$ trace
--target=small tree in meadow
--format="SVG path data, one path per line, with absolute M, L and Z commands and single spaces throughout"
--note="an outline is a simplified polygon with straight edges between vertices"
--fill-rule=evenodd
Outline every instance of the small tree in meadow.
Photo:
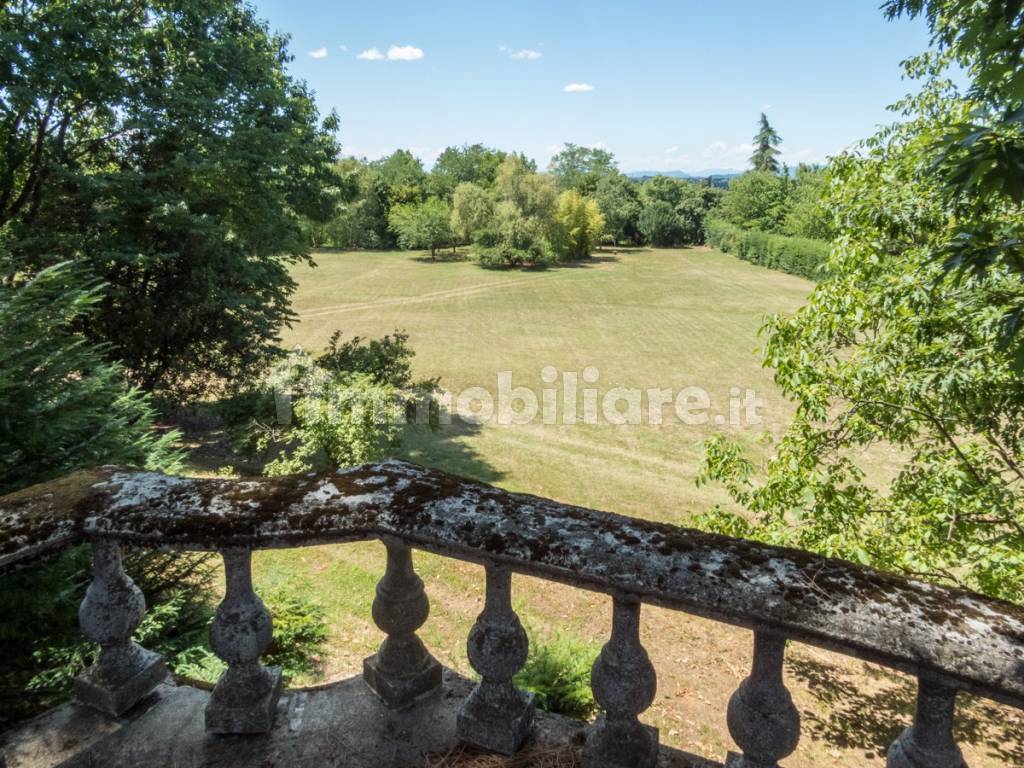
M 425 248 L 430 250 L 431 259 L 436 259 L 436 250 L 452 243 L 451 218 L 451 209 L 445 202 L 437 198 L 431 198 L 424 202 L 416 204 L 401 204 L 394 207 L 389 214 L 389 228 L 397 235 L 400 246 L 407 249 Z
M 604 230 L 605 220 L 596 202 L 583 196 L 574 190 L 563 192 L 559 199 L 555 217 L 557 226 L 556 233 L 556 249 L 562 258 L 571 259 L 580 259 L 589 257 Z
M 474 241 L 477 235 L 491 223 L 494 215 L 495 202 L 493 196 L 486 190 L 476 184 L 469 182 L 463 182 L 458 185 L 454 192 L 451 219 L 451 227 L 456 238 L 461 242 L 466 243 Z

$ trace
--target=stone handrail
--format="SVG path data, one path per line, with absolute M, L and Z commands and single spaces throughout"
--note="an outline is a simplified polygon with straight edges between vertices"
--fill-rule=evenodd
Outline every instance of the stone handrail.
M 258 657 L 270 642 L 271 618 L 251 588 L 250 551 L 380 538 L 388 548 L 388 568 L 378 587 L 372 614 L 387 637 L 379 652 L 365 662 L 364 677 L 388 707 L 406 707 L 441 684 L 440 668 L 415 634 L 430 610 L 422 583 L 412 568 L 411 547 L 485 565 L 487 582 L 486 606 L 469 636 L 469 659 L 482 678 L 458 718 L 459 736 L 481 747 L 513 753 L 530 733 L 533 701 L 510 682 L 526 658 L 527 640 L 511 605 L 511 572 L 519 572 L 610 594 L 614 599 L 612 636 L 594 665 L 592 685 L 605 714 L 591 728 L 584 762 L 593 766 L 649 766 L 657 750 L 657 733 L 637 720 L 653 699 L 656 673 L 639 641 L 640 604 L 656 604 L 754 630 L 754 666 L 730 702 L 727 723 L 743 754 L 735 765 L 772 766 L 796 749 L 800 721 L 781 677 L 785 639 L 797 640 L 889 666 L 919 677 L 916 721 L 890 750 L 890 767 L 960 768 L 963 763 L 951 732 L 957 690 L 1024 708 L 1024 611 L 1011 604 L 797 551 L 579 508 L 528 495 L 512 493 L 396 460 L 328 474 L 272 479 L 190 479 L 119 468 L 84 472 L 0 498 L 0 572 L 81 541 L 93 542 L 96 577 L 81 610 L 83 631 L 103 647 L 99 661 L 79 679 L 78 698 L 117 715 L 163 676 L 162 662 L 129 639 L 144 610 L 138 592 L 120 569 L 118 544 L 222 552 L 229 586 L 210 633 L 213 649 L 228 665 L 207 709 L 207 729 L 227 733 L 262 732 L 271 726 L 280 684 L 280 672 L 260 666 Z

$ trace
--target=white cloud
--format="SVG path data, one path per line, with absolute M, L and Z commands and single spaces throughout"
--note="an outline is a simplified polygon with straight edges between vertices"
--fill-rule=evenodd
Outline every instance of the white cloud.
M 772 104 L 768 103 L 770 104 L 765 104 L 761 106 L 762 111 L 767 111 L 771 109 L 772 108 Z
M 384 59 L 386 57 L 375 47 L 374 47 L 361 52 L 357 56 L 357 58 L 363 60 L 375 61 Z
M 327 57 L 328 52 L 326 47 L 320 47 L 320 48 L 310 51 L 308 55 L 314 59 L 323 59 Z
M 594 91 L 594 86 L 587 83 L 569 83 L 562 90 L 567 93 L 582 93 Z
M 700 153 L 705 162 L 710 161 L 713 165 L 723 167 L 743 167 L 749 159 L 754 147 L 749 143 L 742 143 L 731 144 L 725 141 L 720 140 L 711 143 Z
M 347 52 L 348 50 L 348 46 L 343 44 L 338 46 L 340 51 Z
M 666 154 L 674 154 L 678 152 L 680 148 L 678 145 L 673 145 L 665 150 Z
M 422 49 L 410 45 L 402 46 L 398 46 L 392 45 L 388 50 L 387 55 L 387 59 L 393 61 L 413 61 L 423 59 L 424 53 Z
M 533 49 L 523 49 L 515 50 L 503 45 L 498 47 L 500 51 L 507 54 L 511 59 L 534 61 L 540 59 L 543 55 L 541 51 Z

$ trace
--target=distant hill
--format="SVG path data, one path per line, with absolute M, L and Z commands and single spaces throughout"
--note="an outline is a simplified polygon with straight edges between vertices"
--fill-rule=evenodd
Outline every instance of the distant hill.
M 674 178 L 701 181 L 710 179 L 711 186 L 726 188 L 730 179 L 742 174 L 742 171 L 731 169 L 708 169 L 703 171 L 688 172 L 679 170 L 661 171 L 640 171 L 626 172 L 626 176 L 641 181 L 660 175 Z
M 681 178 L 702 179 L 710 176 L 731 178 L 742 174 L 744 172 L 733 169 L 709 169 L 698 171 L 690 172 L 678 170 L 660 171 L 646 170 L 627 172 L 626 176 L 639 179 L 652 177 L 660 175 L 675 178 Z

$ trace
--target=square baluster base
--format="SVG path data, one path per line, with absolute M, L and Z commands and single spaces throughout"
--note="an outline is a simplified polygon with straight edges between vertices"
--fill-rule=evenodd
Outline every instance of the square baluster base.
M 459 739 L 474 746 L 493 752 L 505 755 L 515 754 L 523 745 L 532 733 L 534 721 L 535 706 L 533 693 L 523 692 L 523 707 L 514 715 L 485 711 L 469 712 L 465 704 L 458 714 L 456 732 Z
M 408 677 L 392 677 L 383 672 L 378 665 L 377 655 L 375 654 L 363 660 L 363 678 L 370 688 L 389 709 L 398 710 L 409 708 L 417 702 L 440 688 L 442 684 L 442 667 L 434 658 L 430 657 L 427 664 L 417 673 Z
M 162 657 L 157 653 L 139 648 L 142 662 L 138 667 L 124 675 L 100 675 L 95 664 L 75 678 L 74 685 L 76 699 L 83 704 L 110 715 L 117 717 L 128 710 L 154 690 L 169 674 Z
M 255 734 L 269 732 L 273 727 L 282 686 L 282 673 L 280 667 L 271 667 L 266 670 L 269 674 L 272 682 L 268 691 L 257 700 L 248 702 L 243 706 L 227 706 L 217 701 L 215 692 L 205 710 L 205 725 L 207 733 L 220 734 Z
M 583 768 L 656 768 L 659 752 L 659 733 L 657 728 L 641 724 L 638 729 L 634 724 L 624 729 L 621 724 L 609 725 L 606 720 L 602 714 L 589 729 L 583 755 Z

